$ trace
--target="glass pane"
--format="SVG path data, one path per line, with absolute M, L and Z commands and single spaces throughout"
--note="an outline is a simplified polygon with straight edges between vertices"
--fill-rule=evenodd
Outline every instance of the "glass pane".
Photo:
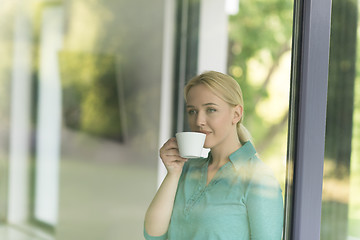
M 0 1 L 0 126 L 0 224 L 43 227 L 57 239 L 141 239 L 143 232 L 143 219 L 146 209 L 157 186 L 157 173 L 161 88 L 162 74 L 165 1 L 135 1 L 131 0 L 113 1 L 16 1 Z
M 244 124 L 250 132 L 257 151 L 264 162 L 271 167 L 281 185 L 284 198 L 285 196 L 287 142 L 288 126 L 290 81 L 293 10 L 293 2 L 286 0 L 263 1 L 241 0 L 216 0 L 212 1 L 202 0 L 200 5 L 198 38 L 189 40 L 199 41 L 197 60 L 193 60 L 197 66 L 197 72 L 192 72 L 186 81 L 197 74 L 207 70 L 215 70 L 227 73 L 237 80 L 242 89 L 244 97 L 245 113 Z M 186 117 L 180 119 L 182 128 L 176 130 L 189 130 Z M 179 101 L 183 101 L 183 96 L 181 96 Z
M 287 151 L 290 81 L 293 10 L 293 2 L 286 0 L 264 1 L 256 1 L 240 0 L 238 11 L 229 11 L 228 46 L 229 52 L 227 70 L 239 83 L 242 88 L 244 96 L 245 111 L 244 124 L 251 134 L 257 151 L 260 157 L 273 171 L 282 188 L 285 204 L 286 163 Z M 226 1 L 230 3 L 235 1 Z
M 157 184 L 157 168 L 161 83 L 161 70 L 163 47 L 164 1 L 134 1 L 130 0 L 118 1 L 97 1 L 68 1 L 64 4 L 65 28 L 63 39 L 63 48 L 58 53 L 62 91 L 63 122 L 61 136 L 62 151 L 60 169 L 59 217 L 56 235 L 57 239 L 142 239 L 144 213 Z
M 270 166 L 279 182 L 283 191 L 284 205 L 290 204 L 285 202 L 286 186 L 286 167 L 292 167 L 287 165 L 288 127 L 289 105 L 291 58 L 291 52 L 293 21 L 293 0 L 256 1 L 240 0 L 238 11 L 229 12 L 229 26 L 228 30 L 229 42 L 228 71 L 239 83 L 244 93 L 245 111 L 244 125 L 248 128 L 253 138 L 256 149 L 263 161 Z M 289 227 L 284 220 L 284 234 Z
M 321 239 L 334 240 L 360 239 L 360 148 L 360 57 L 358 44 L 360 43 L 360 38 L 357 32 L 359 28 L 358 13 L 358 2 L 350 0 L 332 0 L 332 18 L 330 46 L 330 57 L 328 91 L 326 133 L 322 207 L 321 235 Z
M 211 69 L 227 73 L 237 80 L 243 90 L 245 109 L 244 124 L 250 132 L 257 150 L 263 160 L 273 168 L 284 189 L 285 185 L 285 171 L 287 148 L 287 128 L 289 109 L 290 76 L 293 8 L 293 2 L 286 0 L 263 1 L 239 0 L 219 0 L 217 1 L 202 1 L 200 9 L 199 42 L 198 73 Z
M 288 0 L 262 1 L 256 1 L 240 0 L 239 12 L 229 12 L 229 54 L 228 71 L 239 83 L 243 90 L 245 106 L 245 113 L 244 124 L 249 130 L 252 136 L 257 150 L 263 160 L 272 167 L 284 191 L 285 183 L 287 140 L 289 105 L 291 53 L 293 12 L 293 2 Z
M 166 8 L 169 1 L 126 0 L 60 1 L 18 1 L 19 5 L 9 0 L 2 0 L 0 4 L 0 50 L 3 57 L 0 62 L 0 221 L 16 225 L 31 224 L 38 226 L 51 226 L 51 233 L 58 239 L 142 239 L 144 214 L 157 186 L 159 137 L 163 127 L 160 123 L 161 90 L 163 86 L 164 42 L 166 38 L 164 27 L 168 21 L 167 14 L 176 21 L 176 31 L 181 32 L 179 18 L 175 14 L 184 5 L 189 4 L 188 21 L 194 28 L 188 38 L 187 49 L 182 49 L 187 55 L 178 65 L 184 65 L 190 69 L 191 74 L 207 69 L 220 70 L 233 76 L 241 85 L 245 98 L 245 125 L 253 136 L 255 146 L 263 161 L 270 166 L 281 185 L 284 196 L 287 143 L 288 98 L 290 83 L 291 39 L 293 2 L 289 0 L 215 0 L 173 1 L 175 9 Z M 170 122 L 174 112 L 170 111 L 165 113 Z M 168 101 L 172 101 L 170 93 Z

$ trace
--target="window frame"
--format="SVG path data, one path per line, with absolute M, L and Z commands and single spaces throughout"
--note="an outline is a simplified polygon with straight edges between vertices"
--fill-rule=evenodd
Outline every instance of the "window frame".
M 331 21 L 331 0 L 305 0 L 301 1 L 294 1 L 294 22 L 293 47 L 292 81 L 290 101 L 289 135 L 288 146 L 288 172 L 287 177 L 291 177 L 287 185 L 286 194 L 287 203 L 285 214 L 285 226 L 284 239 L 308 239 L 320 239 L 323 172 L 324 158 L 327 93 L 329 58 L 330 31 Z

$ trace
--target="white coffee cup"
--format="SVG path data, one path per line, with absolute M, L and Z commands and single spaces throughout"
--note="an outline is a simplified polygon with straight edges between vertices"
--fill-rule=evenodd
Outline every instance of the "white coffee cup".
M 176 133 L 176 137 L 178 146 L 179 148 L 180 156 L 184 158 L 196 158 L 201 157 L 202 150 L 205 142 L 206 134 L 197 132 L 179 132 L 181 133 Z

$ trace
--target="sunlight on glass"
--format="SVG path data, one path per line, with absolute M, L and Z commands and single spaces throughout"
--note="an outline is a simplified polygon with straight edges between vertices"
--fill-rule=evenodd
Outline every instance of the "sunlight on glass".
M 350 184 L 349 209 L 349 217 L 350 221 L 349 224 L 349 233 L 360 238 L 360 231 L 358 226 L 360 226 L 360 76 L 358 75 L 355 82 L 354 106 L 353 119 L 353 129 L 352 146 L 352 150 L 350 172 Z
M 293 6 L 291 1 L 281 0 L 277 1 L 277 7 L 275 11 L 269 10 L 274 6 L 275 2 L 261 1 L 240 0 L 239 13 L 229 17 L 229 41 L 231 52 L 229 72 L 238 80 L 244 92 L 245 112 L 244 124 L 249 130 L 255 142 L 256 148 L 263 160 L 272 167 L 279 181 L 284 188 L 285 182 L 285 166 L 287 147 L 287 121 L 289 105 L 290 72 L 291 54 L 292 12 Z

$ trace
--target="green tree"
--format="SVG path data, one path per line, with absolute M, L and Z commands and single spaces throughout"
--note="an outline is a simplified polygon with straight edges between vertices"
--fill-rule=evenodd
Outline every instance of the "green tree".
M 256 107 L 259 102 L 269 97 L 270 93 L 268 87 L 274 73 L 277 69 L 280 61 L 283 56 L 290 51 L 293 15 L 293 2 L 289 0 L 241 0 L 238 14 L 230 17 L 229 30 L 229 36 L 230 40 L 229 49 L 229 72 L 240 84 L 244 92 L 245 110 L 245 124 L 249 129 L 257 146 L 258 151 L 262 152 L 266 151 L 274 138 L 280 134 L 286 133 L 288 111 L 284 112 L 277 122 L 271 125 L 267 124 L 263 118 L 256 113 Z M 253 86 L 251 76 L 249 73 L 249 64 L 251 60 L 255 60 L 263 64 L 266 72 L 260 86 Z M 290 75 L 288 79 L 284 79 L 284 83 L 289 82 Z
M 327 197 L 323 197 L 322 212 L 321 238 L 330 240 L 335 239 L 346 239 L 348 235 L 348 217 L 350 164 L 351 156 L 352 136 L 354 101 L 354 88 L 356 69 L 356 49 L 358 16 L 357 1 L 351 0 L 334 0 L 332 3 L 332 9 L 329 70 L 327 113 L 325 147 L 324 184 L 324 196 L 327 196 L 327 192 L 334 193 Z M 335 181 L 339 188 L 334 185 Z

